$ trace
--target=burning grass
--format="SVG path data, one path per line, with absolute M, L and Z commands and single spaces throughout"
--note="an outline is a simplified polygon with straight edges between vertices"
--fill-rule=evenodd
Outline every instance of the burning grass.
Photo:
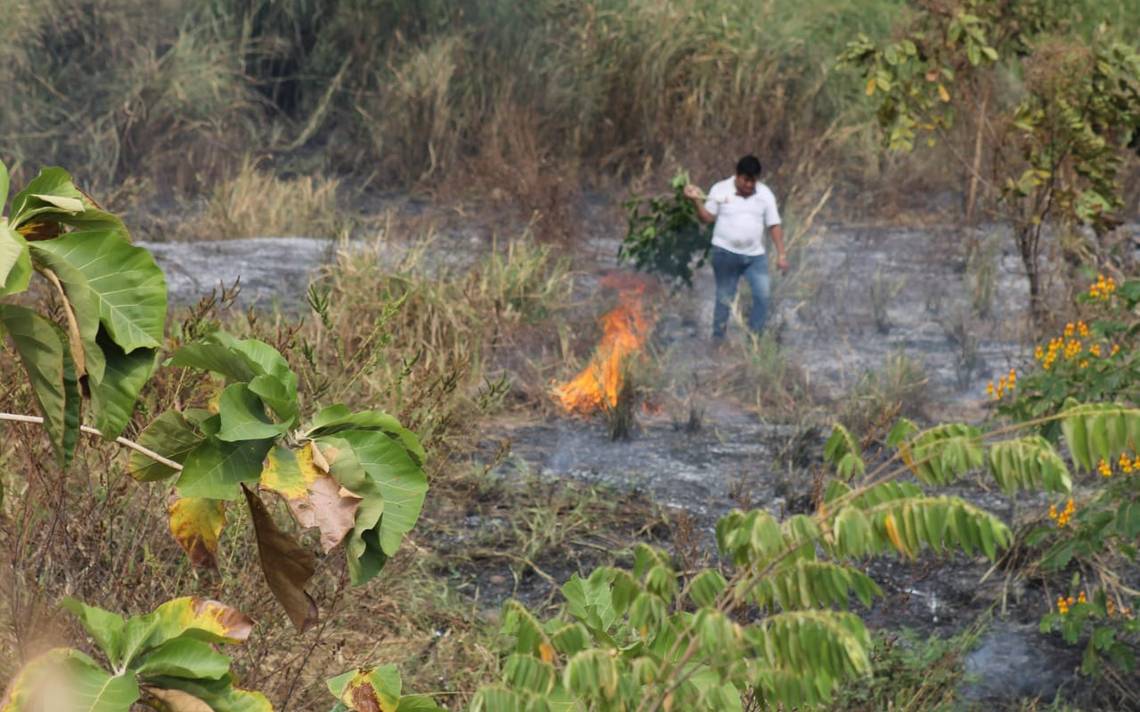
M 585 415 L 602 410 L 612 410 L 618 407 L 627 378 L 628 362 L 640 354 L 650 335 L 655 319 L 645 306 L 646 293 L 650 283 L 647 278 L 615 272 L 603 279 L 600 286 L 617 290 L 618 304 L 600 318 L 602 337 L 589 363 L 576 377 L 554 389 L 554 396 L 568 412 Z M 632 398 L 627 392 L 626 399 Z

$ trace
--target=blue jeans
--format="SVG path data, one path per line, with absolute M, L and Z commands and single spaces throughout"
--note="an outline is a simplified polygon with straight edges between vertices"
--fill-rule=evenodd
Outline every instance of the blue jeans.
M 750 256 L 735 253 L 713 245 L 712 250 L 712 263 L 716 286 L 716 291 L 713 326 L 713 338 L 717 340 L 724 338 L 731 305 L 735 297 L 739 280 L 742 275 L 748 280 L 752 295 L 752 306 L 748 326 L 752 332 L 759 333 L 766 324 L 770 291 L 769 275 L 766 255 Z

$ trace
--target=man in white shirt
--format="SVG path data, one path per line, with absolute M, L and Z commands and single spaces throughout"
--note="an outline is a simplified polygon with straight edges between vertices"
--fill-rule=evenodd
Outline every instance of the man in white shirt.
M 710 224 L 715 223 L 712 240 L 712 262 L 716 285 L 713 331 L 713 340 L 720 341 L 724 338 L 731 305 L 734 299 L 741 275 L 748 279 L 752 295 L 752 308 L 749 318 L 749 328 L 754 333 L 760 333 L 766 323 L 770 290 L 767 259 L 764 243 L 765 229 L 769 229 L 777 254 L 776 266 L 784 273 L 788 268 L 780 217 L 774 195 L 768 187 L 758 181 L 762 169 L 760 160 L 749 154 L 738 161 L 734 177 L 723 180 L 712 186 L 706 198 L 695 185 L 685 186 L 684 195 L 694 202 L 701 221 Z

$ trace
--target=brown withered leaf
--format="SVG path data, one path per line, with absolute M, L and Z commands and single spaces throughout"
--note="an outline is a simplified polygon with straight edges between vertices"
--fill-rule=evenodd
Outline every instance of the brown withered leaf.
M 17 231 L 28 241 L 36 241 L 54 239 L 63 233 L 63 225 L 55 221 L 45 221 L 43 222 L 31 221 L 20 226 Z
M 330 470 L 330 465 L 315 441 L 309 441 L 307 444 L 310 450 L 314 466 L 323 473 L 328 474 Z
M 147 695 L 147 703 L 165 712 L 214 712 L 212 707 L 199 698 L 181 690 L 155 687 L 151 686 L 143 686 L 142 690 Z
M 300 545 L 277 527 L 265 505 L 255 493 L 242 483 L 242 489 L 248 502 L 254 526 L 262 569 L 271 592 L 283 607 L 298 631 L 302 632 L 318 620 L 318 612 L 314 599 L 303 589 L 315 570 L 315 555 Z

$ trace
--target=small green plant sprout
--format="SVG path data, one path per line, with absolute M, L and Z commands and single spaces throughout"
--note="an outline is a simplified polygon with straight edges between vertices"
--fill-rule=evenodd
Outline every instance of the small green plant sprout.
M 659 196 L 633 198 L 625 204 L 628 217 L 628 230 L 618 253 L 619 261 L 631 261 L 637 269 L 657 273 L 679 285 L 691 287 L 694 265 L 699 268 L 706 262 L 711 245 L 711 228 L 701 223 L 692 202 L 683 196 L 683 189 L 690 182 L 687 172 L 681 171 L 671 181 L 672 193 Z
M 14 676 L 0 704 L 2 712 L 129 712 L 141 706 L 158 712 L 210 710 L 214 712 L 273 712 L 270 704 L 263 694 L 239 689 L 230 667 L 232 659 L 218 652 L 215 646 L 245 642 L 254 623 L 242 613 L 216 601 L 187 596 L 165 602 L 149 614 L 124 618 L 118 614 L 71 599 L 64 599 L 62 606 L 78 617 L 104 658 L 103 664 L 75 648 L 55 648 L 31 660 Z
M 326 683 L 329 690 L 338 701 L 329 712 L 444 712 L 426 695 L 401 695 L 402 681 L 395 665 L 385 665 L 374 668 L 361 668 L 349 671 L 329 679 Z
M 13 198 L 6 213 L 9 179 L 7 168 L 0 162 L 0 299 L 0 327 L 24 366 L 46 431 L 63 468 L 72 461 L 80 430 L 85 405 L 95 432 L 112 441 L 120 434 L 130 418 L 140 390 L 152 374 L 163 338 L 167 307 L 166 278 L 147 250 L 131 245 L 126 228 L 117 217 L 101 209 L 75 186 L 69 174 L 61 168 L 46 168 Z M 12 299 L 28 289 L 34 277 L 41 280 L 58 309 L 35 310 Z

